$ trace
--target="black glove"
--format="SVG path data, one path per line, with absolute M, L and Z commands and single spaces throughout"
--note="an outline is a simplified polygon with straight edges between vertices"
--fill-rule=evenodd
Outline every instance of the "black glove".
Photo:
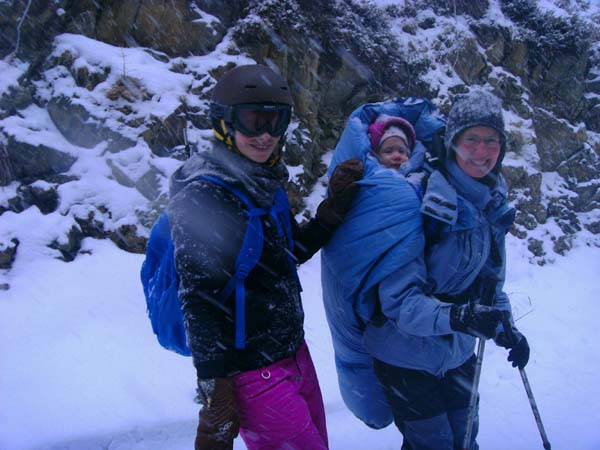
M 500 332 L 495 339 L 495 343 L 499 346 L 509 349 L 508 361 L 512 361 L 512 366 L 522 369 L 527 365 L 530 354 L 530 348 L 524 335 L 519 332 L 515 326 L 505 322 L 504 325 L 504 331 Z
M 234 392 L 233 382 L 227 378 L 216 378 L 208 380 L 200 380 L 198 392 L 203 406 L 199 413 L 199 420 L 195 442 L 195 450 L 233 450 L 233 439 L 239 434 L 239 419 Z
M 317 208 L 316 218 L 329 226 L 335 227 L 342 223 L 346 214 L 351 207 L 352 202 L 360 187 L 353 183 L 363 178 L 363 162 L 359 159 L 351 159 L 343 162 L 335 168 L 329 181 L 328 194 L 328 198 L 322 201 Z
M 461 332 L 485 339 L 493 338 L 496 334 L 496 329 L 502 320 L 503 314 L 501 309 L 477 304 L 468 303 L 460 305 L 452 305 L 450 312 L 450 327 L 455 331 Z

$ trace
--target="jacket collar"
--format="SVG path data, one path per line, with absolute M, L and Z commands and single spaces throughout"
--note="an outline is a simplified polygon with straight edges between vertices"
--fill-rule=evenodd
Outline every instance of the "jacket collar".
M 275 193 L 287 180 L 288 172 L 285 166 L 280 162 L 271 167 L 264 164 L 257 163 L 229 149 L 222 143 L 214 142 L 212 148 L 194 154 L 175 172 L 171 180 L 170 196 L 172 196 L 186 185 L 201 176 L 211 175 L 219 178 L 237 188 L 247 192 L 259 207 L 270 207 L 273 203 L 273 197 Z
M 449 182 L 453 185 L 459 195 L 465 198 L 475 205 L 478 209 L 484 212 L 490 223 L 508 229 L 514 221 L 516 211 L 508 205 L 507 188 L 504 178 L 501 174 L 488 179 L 493 183 L 492 187 L 467 175 L 453 160 L 446 161 L 446 170 Z

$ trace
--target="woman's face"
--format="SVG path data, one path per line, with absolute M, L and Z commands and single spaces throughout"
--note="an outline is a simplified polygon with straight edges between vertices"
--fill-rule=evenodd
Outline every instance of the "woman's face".
M 266 162 L 275 150 L 281 137 L 279 136 L 275 137 L 267 132 L 255 137 L 249 137 L 236 130 L 235 133 L 235 143 L 237 148 L 244 156 L 253 161 L 258 163 L 262 163 Z
M 405 162 L 409 159 L 410 151 L 403 139 L 397 136 L 392 136 L 385 140 L 377 152 L 377 157 L 380 163 L 389 168 L 397 169 Z
M 487 175 L 495 166 L 499 158 L 501 146 L 500 134 L 493 128 L 485 126 L 476 126 L 467 129 L 459 136 L 456 142 L 456 158 L 458 166 L 468 175 L 474 178 L 481 178 Z

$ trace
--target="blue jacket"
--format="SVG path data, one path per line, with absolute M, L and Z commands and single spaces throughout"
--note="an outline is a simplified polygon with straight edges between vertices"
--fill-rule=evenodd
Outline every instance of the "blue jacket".
M 361 189 L 343 223 L 322 251 L 322 282 L 324 305 L 334 347 L 339 386 L 343 399 L 350 410 L 368 425 L 379 428 L 389 425 L 393 420 L 391 411 L 373 371 L 373 358 L 362 343 L 365 327 L 378 310 L 378 285 L 397 269 L 409 263 L 424 252 L 423 220 L 420 211 L 421 201 L 418 188 L 402 174 L 423 164 L 425 147 L 414 148 L 410 161 L 401 167 L 401 172 L 384 168 L 373 158 L 368 158 L 372 146 L 367 133 L 368 125 L 380 114 L 397 115 L 412 121 L 419 139 L 430 140 L 433 132 L 443 126 L 444 122 L 431 114 L 432 104 L 418 99 L 396 99 L 385 102 L 364 105 L 353 112 L 337 146 L 329 169 L 331 174 L 337 164 L 351 158 L 361 158 L 365 164 L 364 178 L 359 182 Z
M 421 208 L 427 223 L 422 233 L 427 235 L 426 251 L 392 273 L 378 284 L 378 297 L 381 307 L 366 327 L 362 342 L 371 355 L 390 364 L 405 368 L 420 370 L 439 376 L 465 362 L 474 353 L 475 337 L 452 331 L 449 324 L 449 312 L 452 303 L 463 303 L 477 298 L 481 293 L 470 290 L 479 276 L 484 283 L 496 282 L 495 306 L 510 311 L 510 302 L 502 289 L 505 275 L 505 235 L 514 220 L 514 210 L 508 207 L 506 185 L 501 175 L 494 186 L 490 187 L 464 174 L 452 160 L 446 163 L 446 173 L 435 172 L 430 176 Z
M 504 237 L 514 219 L 514 210 L 508 207 L 506 185 L 500 175 L 491 187 L 467 176 L 452 162 L 447 162 L 444 173 L 435 171 L 428 176 L 426 193 L 422 200 L 406 176 L 380 166 L 367 156 L 370 150 L 367 133 L 368 122 L 376 117 L 371 103 L 353 113 L 335 151 L 330 171 L 342 160 L 362 156 L 366 167 L 361 191 L 345 221 L 322 252 L 322 284 L 325 309 L 334 347 L 339 386 L 346 405 L 356 416 L 374 428 L 384 427 L 393 421 L 391 411 L 373 371 L 373 357 L 401 367 L 424 370 L 438 376 L 460 365 L 473 353 L 475 341 L 471 336 L 453 332 L 449 325 L 450 301 L 462 302 L 478 296 L 470 290 L 477 276 L 496 282 L 496 306 L 510 310 L 508 299 L 502 290 L 505 267 L 505 250 Z M 417 169 L 422 160 L 415 151 L 408 167 L 410 171 Z M 397 104 L 385 102 L 386 114 L 394 115 Z

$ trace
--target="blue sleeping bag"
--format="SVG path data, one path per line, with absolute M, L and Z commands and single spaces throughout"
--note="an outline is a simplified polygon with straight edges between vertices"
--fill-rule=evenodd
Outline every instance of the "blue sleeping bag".
M 363 105 L 352 113 L 335 151 L 329 171 L 330 175 L 337 164 L 351 158 L 361 158 L 365 164 L 364 178 L 359 182 L 361 189 L 344 221 L 321 252 L 322 282 L 324 306 L 333 341 L 338 381 L 342 397 L 348 408 L 360 419 L 372 428 L 383 428 L 393 421 L 392 413 L 373 370 L 372 357 L 362 347 L 362 336 L 365 325 L 378 307 L 377 286 L 381 280 L 422 253 L 424 248 L 419 190 L 404 177 L 404 172 L 418 170 L 423 163 L 425 149 L 414 151 L 409 161 L 398 171 L 384 168 L 369 156 L 371 145 L 367 132 L 368 126 L 380 114 L 400 116 L 410 121 L 415 128 L 418 139 L 426 145 L 431 143 L 433 135 L 446 124 L 428 100 L 398 98 L 384 102 Z

